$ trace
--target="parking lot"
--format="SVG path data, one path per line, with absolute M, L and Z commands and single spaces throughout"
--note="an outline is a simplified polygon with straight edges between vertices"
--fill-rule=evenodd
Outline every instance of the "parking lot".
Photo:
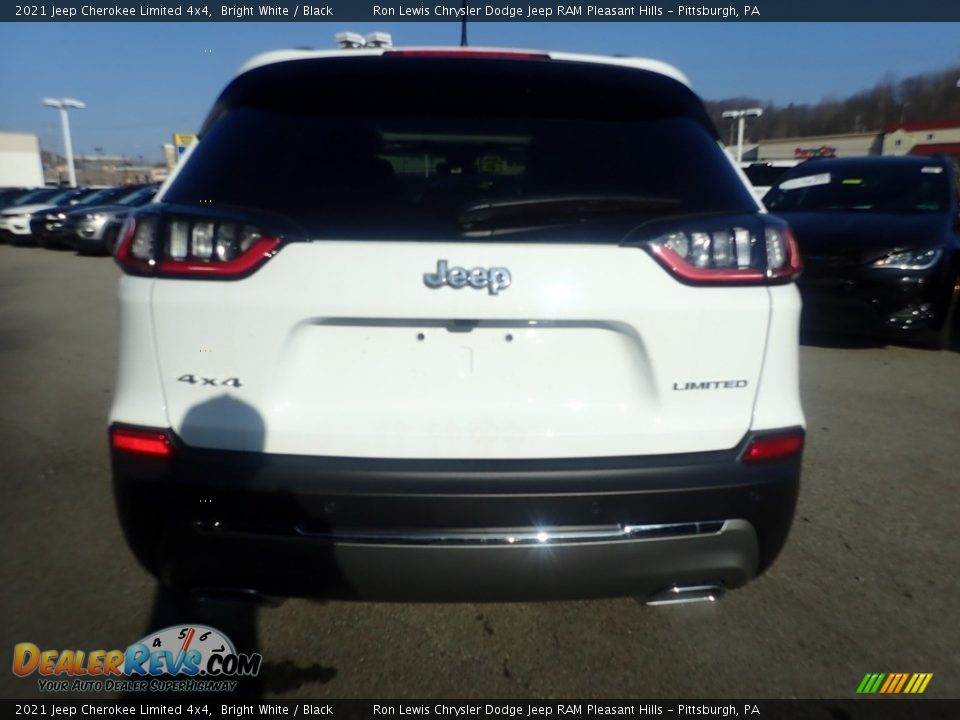
M 268 697 L 749 697 L 851 697 L 866 672 L 933 672 L 929 697 L 960 697 L 960 622 L 958 577 L 960 497 L 960 353 L 819 342 L 801 347 L 802 395 L 809 428 L 801 493 L 794 527 L 784 553 L 766 576 L 714 604 L 651 608 L 628 598 L 599 601 L 489 605 L 425 605 L 290 601 L 278 608 L 233 611 L 222 620 L 242 651 L 258 650 L 265 656 L 259 691 Z M 149 576 L 134 562 L 122 539 L 110 493 L 105 426 L 113 379 L 118 312 L 115 291 L 120 272 L 109 259 L 4 245 L 0 247 L 0 373 L 4 379 L 0 418 L 2 562 L 1 649 L 27 640 L 45 648 L 122 648 L 172 619 Z M 0 672 L 0 692 L 6 697 L 39 696 L 35 678 L 22 680 Z

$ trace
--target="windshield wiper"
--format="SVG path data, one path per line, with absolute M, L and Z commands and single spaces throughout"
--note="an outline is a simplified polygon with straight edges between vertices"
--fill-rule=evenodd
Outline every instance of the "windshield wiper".
M 497 200 L 470 204 L 459 213 L 458 222 L 467 234 L 497 230 L 535 227 L 539 228 L 586 221 L 601 218 L 633 214 L 654 209 L 674 208 L 680 205 L 680 198 L 622 194 L 582 194 L 541 196 L 519 199 Z

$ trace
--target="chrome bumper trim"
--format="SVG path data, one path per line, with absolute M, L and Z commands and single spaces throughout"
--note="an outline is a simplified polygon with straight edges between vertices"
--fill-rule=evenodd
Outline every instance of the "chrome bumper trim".
M 628 541 L 674 537 L 716 534 L 721 532 L 726 521 L 715 521 L 641 525 L 625 525 L 564 528 L 533 528 L 494 530 L 356 531 L 321 532 L 301 526 L 296 528 L 297 534 L 306 537 L 344 543 L 400 545 L 544 546 L 578 543 Z

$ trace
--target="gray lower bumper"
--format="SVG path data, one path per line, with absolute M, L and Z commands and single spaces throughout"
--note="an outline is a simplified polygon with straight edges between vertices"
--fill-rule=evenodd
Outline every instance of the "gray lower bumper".
M 178 554 L 182 559 L 181 571 L 193 577 L 193 584 L 212 590 L 253 590 L 266 595 L 293 595 L 303 593 L 305 577 L 312 576 L 317 584 L 310 593 L 337 597 L 339 588 L 349 588 L 349 596 L 372 600 L 429 601 L 512 601 L 624 596 L 650 597 L 673 586 L 702 585 L 743 586 L 758 570 L 758 540 L 752 524 L 743 520 L 727 520 L 717 532 L 636 539 L 547 542 L 531 544 L 494 544 L 457 542 L 453 544 L 350 542 L 318 538 L 268 538 L 237 533 L 198 532 Z M 244 577 L 258 579 L 254 586 L 231 583 L 230 573 L 210 573 L 213 558 L 223 558 L 226 550 L 235 558 L 242 558 Z M 208 581 L 197 583 L 199 573 L 190 571 L 192 564 Z

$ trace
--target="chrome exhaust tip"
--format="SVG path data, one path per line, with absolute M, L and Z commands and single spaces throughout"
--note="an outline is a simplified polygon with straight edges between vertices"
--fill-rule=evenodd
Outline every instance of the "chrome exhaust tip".
M 708 584 L 710 585 L 673 586 L 650 597 L 645 603 L 650 606 L 672 605 L 702 602 L 715 602 L 723 596 L 724 590 L 723 585 Z

